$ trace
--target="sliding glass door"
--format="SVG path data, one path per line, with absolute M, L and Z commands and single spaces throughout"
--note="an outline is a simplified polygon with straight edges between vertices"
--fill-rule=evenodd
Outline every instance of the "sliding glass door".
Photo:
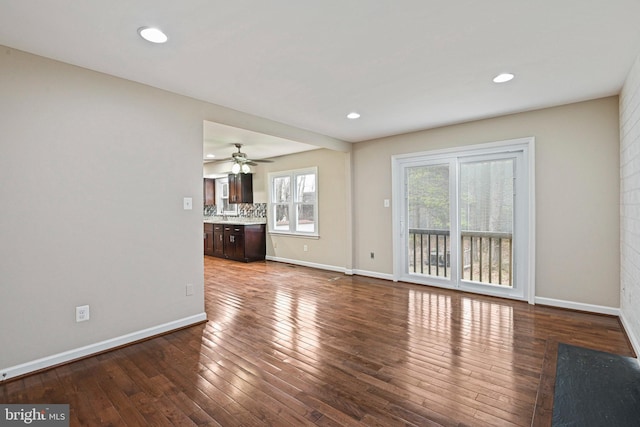
M 460 161 L 459 186 L 460 252 L 460 280 L 481 284 L 512 287 L 513 281 L 512 272 L 513 261 L 514 188 L 516 157 L 465 161 Z
M 530 168 L 527 160 L 528 146 L 517 145 L 512 146 L 418 154 L 394 158 L 394 218 L 396 233 L 394 241 L 396 256 L 394 277 L 399 280 L 458 289 L 518 299 L 529 299 L 528 289 L 531 261 Z
M 432 164 L 415 166 L 406 168 L 406 177 L 408 230 L 407 253 L 408 271 L 412 273 L 449 279 L 451 275 L 450 260 L 451 240 L 450 223 L 450 169 L 449 164 Z

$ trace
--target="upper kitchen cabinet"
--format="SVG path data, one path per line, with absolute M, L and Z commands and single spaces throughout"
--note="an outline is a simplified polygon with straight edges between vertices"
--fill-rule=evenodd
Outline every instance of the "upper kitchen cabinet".
M 252 174 L 248 173 L 249 174 L 240 173 L 242 174 L 228 174 L 229 196 L 229 203 L 253 203 L 253 183 Z
M 205 206 L 210 205 L 216 205 L 215 196 L 215 179 L 204 178 L 203 183 L 203 198 Z

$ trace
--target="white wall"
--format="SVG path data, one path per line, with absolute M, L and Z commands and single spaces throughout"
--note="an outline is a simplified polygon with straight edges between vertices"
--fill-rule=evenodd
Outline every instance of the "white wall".
M 294 261 L 299 264 L 306 265 L 343 272 L 351 271 L 351 253 L 350 202 L 350 154 L 334 150 L 320 149 L 275 158 L 273 163 L 260 164 L 254 179 L 254 201 L 267 203 L 268 197 L 268 173 L 314 167 L 318 167 L 318 187 L 319 225 L 318 223 L 319 238 L 293 237 L 284 235 L 272 234 L 267 235 L 267 255 L 269 259 L 284 261 Z M 302 248 L 306 245 L 308 249 L 306 253 Z
M 620 230 L 621 244 L 621 290 L 620 294 L 621 316 L 627 332 L 634 346 L 636 353 L 640 355 L 640 55 L 636 60 L 628 76 L 620 95 L 620 136 L 621 140 L 620 155 L 620 177 L 621 181 L 620 196 L 620 204 L 621 226 Z
M 383 199 L 391 199 L 391 155 L 400 154 L 533 136 L 536 140 L 536 300 L 541 303 L 563 305 L 578 303 L 574 308 L 616 313 L 619 306 L 619 217 L 618 210 L 619 160 L 618 97 L 602 99 L 506 116 L 359 143 L 354 145 L 354 216 L 354 270 L 384 276 L 393 274 L 392 253 L 391 209 L 383 207 Z M 369 252 L 375 252 L 375 259 L 370 259 Z
M 92 349 L 100 350 L 152 330 L 204 318 L 202 239 L 202 131 L 204 119 L 313 144 L 343 148 L 351 146 L 340 141 L 142 85 L 0 46 L 0 277 L 0 381 L 3 373 L 15 374 L 43 367 L 38 358 L 54 363 Z M 91 306 L 91 321 L 75 323 L 75 307 L 84 304 Z M 183 197 L 193 197 L 193 211 L 183 211 Z M 186 297 L 185 288 L 188 283 L 195 285 L 195 295 Z
M 201 244 L 201 189 L 202 125 L 198 105 L 185 98 L 6 48 L 0 53 L 0 175 L 2 208 L 0 226 L 0 302 L 0 343 L 0 369 L 202 313 L 204 309 Z M 75 306 L 90 304 L 91 321 L 75 324 Z M 195 209 L 187 212 L 182 209 L 182 197 L 193 197 Z M 185 297 L 185 287 L 189 283 L 195 285 L 195 296 Z

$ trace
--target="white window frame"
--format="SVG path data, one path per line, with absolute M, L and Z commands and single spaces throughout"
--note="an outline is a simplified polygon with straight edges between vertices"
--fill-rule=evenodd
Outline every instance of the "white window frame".
M 215 180 L 216 190 L 216 208 L 218 215 L 233 216 L 238 216 L 238 204 L 228 204 L 229 190 L 228 177 L 219 178 Z M 224 210 L 225 200 L 228 208 Z
M 306 237 L 319 237 L 318 198 L 319 187 L 318 168 L 315 167 L 300 169 L 275 172 L 268 173 L 268 197 L 269 197 L 267 217 L 268 229 L 269 233 L 287 235 Z M 304 204 L 308 204 L 312 203 L 314 208 L 314 232 L 308 232 L 296 229 L 297 223 L 295 217 L 289 221 L 289 230 L 275 229 L 275 222 L 274 207 L 279 204 L 275 200 L 274 180 L 278 178 L 289 178 L 291 189 L 291 196 L 288 202 L 290 216 L 297 215 L 297 206 L 303 202 L 296 200 L 296 178 L 301 175 L 307 175 L 312 173 L 315 178 L 315 198 L 311 201 L 305 201 Z

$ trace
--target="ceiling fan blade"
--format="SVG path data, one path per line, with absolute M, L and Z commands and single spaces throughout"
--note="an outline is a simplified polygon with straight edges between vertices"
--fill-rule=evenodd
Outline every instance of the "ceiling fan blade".
M 273 163 L 273 160 L 263 159 L 258 159 L 254 160 L 250 160 L 254 162 L 269 163 Z

